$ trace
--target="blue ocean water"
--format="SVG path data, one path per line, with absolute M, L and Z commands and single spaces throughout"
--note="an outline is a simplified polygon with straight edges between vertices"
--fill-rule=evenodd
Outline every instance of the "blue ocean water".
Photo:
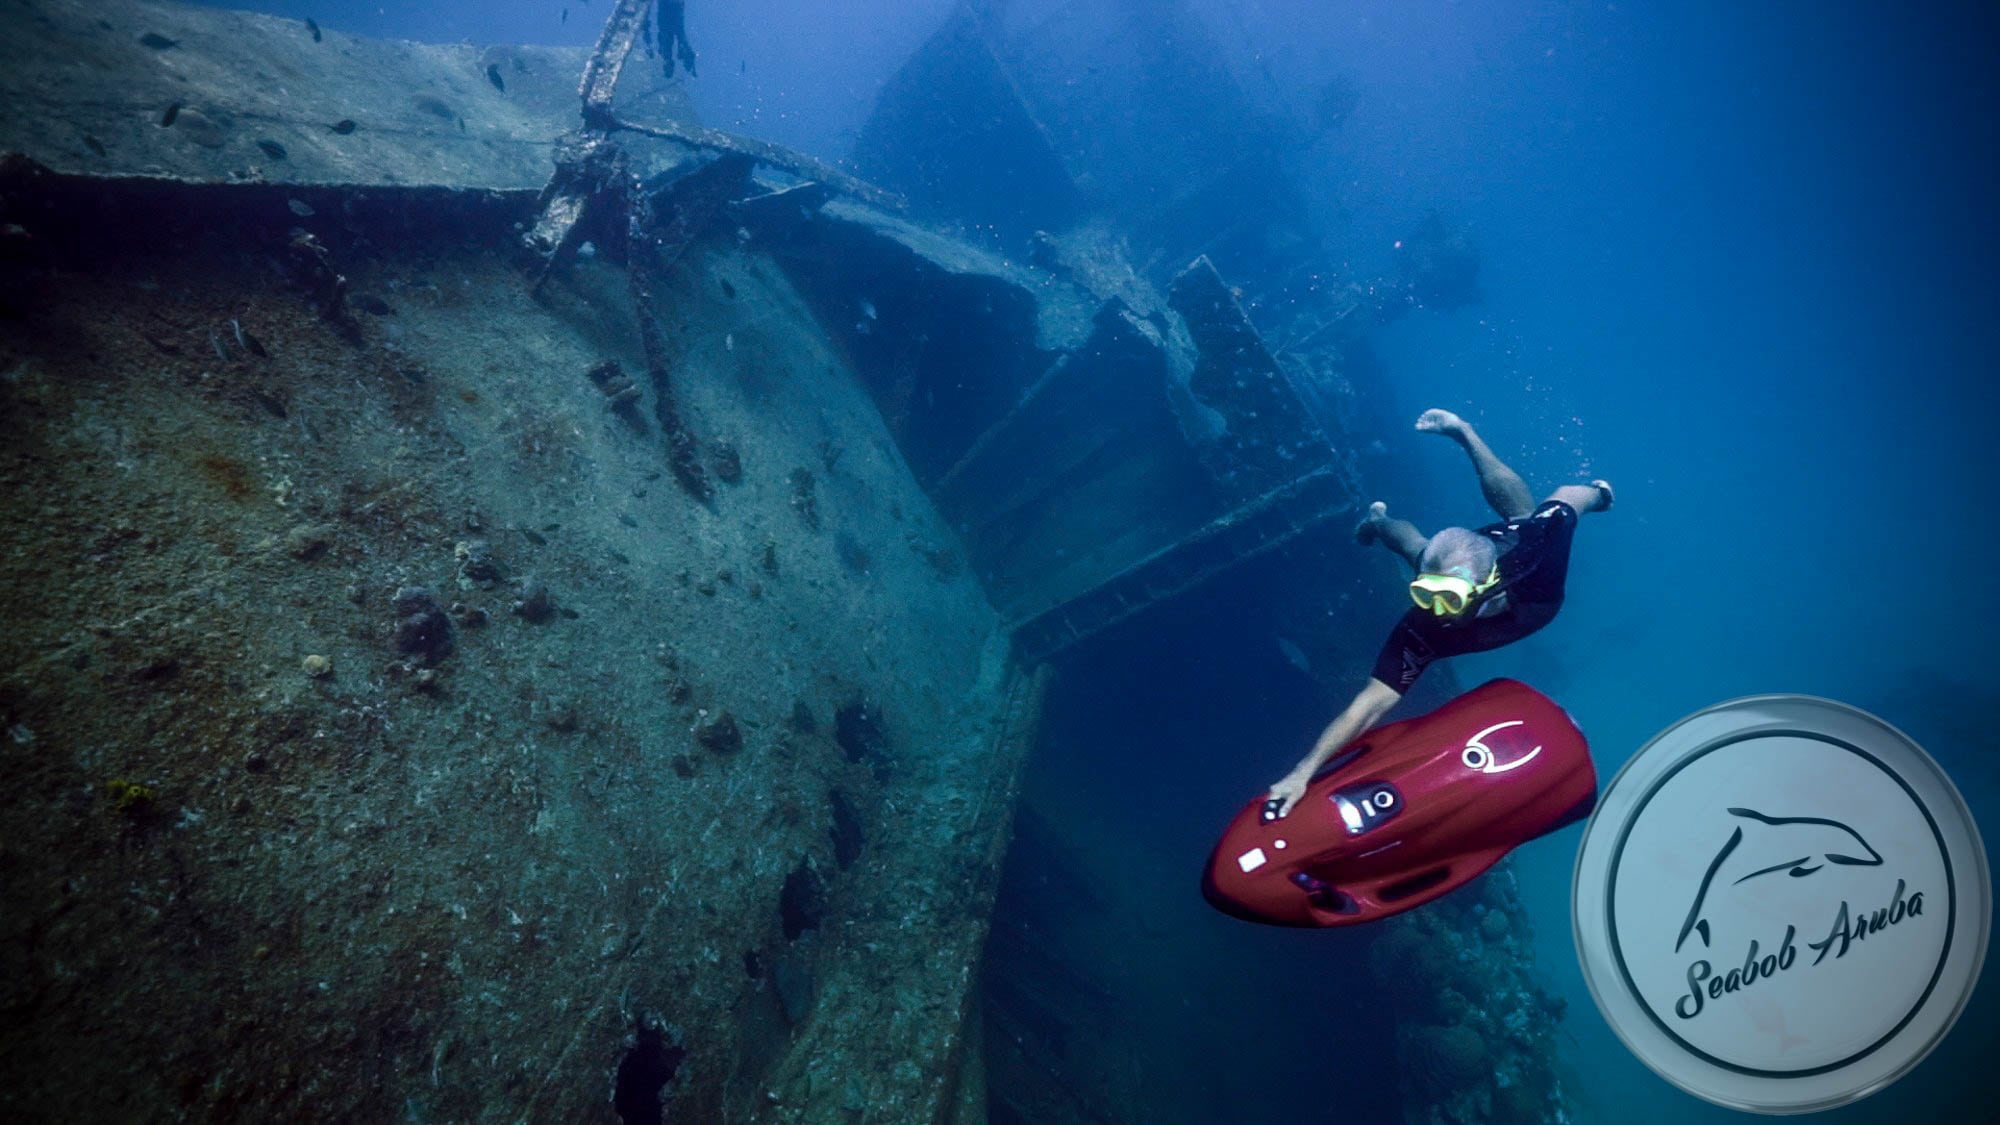
M 1442 0 L 1203 0 L 1195 6 L 1233 48 L 1223 65 L 1274 98 L 1304 101 L 1336 75 L 1353 85 L 1356 105 L 1343 126 L 1293 156 L 1344 272 L 1385 272 L 1396 240 L 1434 208 L 1469 227 L 1481 248 L 1483 304 L 1402 319 L 1379 343 L 1401 414 L 1441 405 L 1464 413 L 1536 488 L 1598 475 L 1618 485 L 1617 511 L 1585 520 L 1558 623 L 1513 648 L 1455 661 L 1462 682 L 1525 674 L 1565 702 L 1592 737 L 1602 777 L 1675 718 L 1724 698 L 1779 690 L 1831 696 L 1872 710 L 1911 733 L 1947 766 L 1993 838 L 2000 827 L 2000 766 L 1989 716 L 2000 701 L 2000 668 L 1991 655 L 2000 524 L 1993 424 L 1995 11 L 1985 5 L 1452 3 Z M 946 0 L 864 0 L 840 5 L 689 0 L 688 22 L 703 74 L 688 87 L 708 124 L 843 158 L 883 81 L 951 10 Z M 1264 728 L 1309 733 L 1317 700 L 1301 684 L 1255 683 L 1190 654 L 1168 674 L 1105 686 L 1105 727 L 1075 747 L 1072 779 L 1125 799 L 1153 802 L 1162 833 L 1160 870 L 1131 873 L 1172 887 L 1211 841 L 1184 829 L 1286 770 L 1299 745 L 1216 746 L 1231 723 L 1181 729 L 1179 746 L 1117 714 L 1172 687 L 1285 718 Z M 1568 1068 L 1587 1119 L 1671 1123 L 1736 1118 L 1665 1085 L 1628 1056 L 1593 1010 L 1568 941 L 1572 828 L 1520 851 L 1516 861 L 1550 985 L 1569 998 Z M 1235 1035 L 1219 980 L 1173 975 L 1188 965 L 1228 962 L 1227 942 L 1284 942 L 1291 967 L 1323 954 L 1297 936 L 1254 939 L 1205 917 L 1199 901 L 1166 906 L 1148 933 L 1160 971 L 1133 974 L 1129 1003 L 1177 1031 L 1151 1040 L 1163 1063 L 1197 1065 Z M 286 1 L 253 6 L 358 33 L 445 41 L 589 43 L 606 0 L 386 5 Z M 1828 1116 L 1843 1121 L 1886 1120 L 1921 1108 L 1944 1114 L 2000 1091 L 1983 1061 L 2000 1025 L 2000 984 L 1988 978 L 1947 1047 L 1894 1092 Z M 1413 433 L 1394 436 L 1420 464 L 1408 479 L 1369 481 L 1394 510 L 1428 527 L 1482 519 L 1480 500 L 1457 450 Z M 1285 1077 L 1215 1076 L 1230 1104 L 1294 1111 L 1326 1102 Z M 1324 980 L 1258 982 L 1338 1003 Z

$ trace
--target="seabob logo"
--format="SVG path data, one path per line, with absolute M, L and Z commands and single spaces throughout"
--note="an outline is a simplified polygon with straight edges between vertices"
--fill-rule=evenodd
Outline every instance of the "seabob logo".
M 1885 861 L 1856 829 L 1828 817 L 1771 817 L 1748 808 L 1729 807 L 1727 813 L 1748 823 L 1735 827 L 1706 867 L 1675 941 L 1676 953 L 1694 936 L 1705 950 L 1712 944 L 1712 927 L 1705 911 L 1713 895 L 1719 898 L 1760 878 L 1778 876 L 1803 880 L 1830 867 L 1880 867 Z M 1781 938 L 1761 950 L 1758 937 L 1751 937 L 1739 960 L 1731 959 L 1723 972 L 1706 956 L 1690 961 L 1686 971 L 1687 993 L 1674 1004 L 1675 1015 L 1684 1020 L 1698 1018 L 1707 1002 L 1774 978 L 1798 965 L 1797 925 L 1788 924 Z M 1907 891 L 1907 881 L 1899 878 L 1889 902 L 1869 912 L 1841 897 L 1821 940 L 1806 943 L 1814 955 L 1807 968 L 1845 955 L 1853 944 L 1923 913 L 1923 890 Z
M 1990 882 L 1978 833 L 1949 778 L 1923 750 L 1879 719 L 1843 705 L 1802 696 L 1762 696 L 1712 707 L 1671 726 L 1630 759 L 1601 797 L 1579 851 L 1573 901 L 1578 955 L 1599 1010 L 1630 1049 L 1664 1078 L 1702 1097 L 1740 1109 L 1785 1113 L 1832 1107 L 1879 1090 L 1911 1068 L 1947 1034 L 1976 982 L 1990 925 Z

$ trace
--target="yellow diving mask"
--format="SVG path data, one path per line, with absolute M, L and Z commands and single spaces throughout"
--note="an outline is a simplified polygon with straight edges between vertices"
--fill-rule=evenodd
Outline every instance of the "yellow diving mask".
M 1419 608 L 1429 610 L 1439 617 L 1463 614 L 1477 597 L 1498 583 L 1500 575 L 1497 562 L 1486 579 L 1476 584 L 1467 579 L 1452 575 L 1420 574 L 1408 584 L 1412 600 Z

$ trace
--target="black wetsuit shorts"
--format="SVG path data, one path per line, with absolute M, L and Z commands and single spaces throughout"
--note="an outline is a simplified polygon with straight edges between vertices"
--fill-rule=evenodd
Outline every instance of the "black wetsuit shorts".
M 1488 525 L 1475 530 L 1497 541 L 1500 582 L 1480 597 L 1473 610 L 1457 617 L 1442 617 L 1414 606 L 1396 625 L 1377 658 L 1372 676 L 1400 693 L 1406 693 L 1432 661 L 1445 657 L 1496 648 L 1537 631 L 1555 617 L 1563 602 L 1570 551 L 1579 514 L 1567 503 L 1550 499 L 1524 518 Z

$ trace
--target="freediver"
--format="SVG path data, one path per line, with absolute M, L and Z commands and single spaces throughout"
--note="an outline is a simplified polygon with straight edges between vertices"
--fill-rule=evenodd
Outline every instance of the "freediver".
M 659 0 L 657 15 L 657 49 L 664 58 L 667 77 L 673 78 L 676 57 L 690 77 L 696 77 L 696 56 L 687 39 L 685 28 L 684 0 Z
M 1409 563 L 1417 573 L 1408 588 L 1415 606 L 1400 619 L 1377 658 L 1371 678 L 1352 701 L 1323 731 L 1308 754 L 1281 780 L 1270 787 L 1261 813 L 1265 822 L 1286 815 L 1324 762 L 1376 723 L 1400 700 L 1430 663 L 1439 658 L 1496 648 L 1536 632 L 1554 618 L 1562 603 L 1572 540 L 1580 513 L 1609 510 L 1615 495 L 1606 481 L 1560 486 L 1537 506 L 1523 478 L 1498 459 L 1470 424 L 1448 410 L 1430 409 L 1418 418 L 1415 429 L 1455 439 L 1470 457 L 1486 499 L 1503 520 L 1475 529 L 1448 527 L 1427 538 L 1410 522 L 1388 516 L 1385 503 L 1375 501 L 1354 533 L 1361 544 L 1379 543 Z

